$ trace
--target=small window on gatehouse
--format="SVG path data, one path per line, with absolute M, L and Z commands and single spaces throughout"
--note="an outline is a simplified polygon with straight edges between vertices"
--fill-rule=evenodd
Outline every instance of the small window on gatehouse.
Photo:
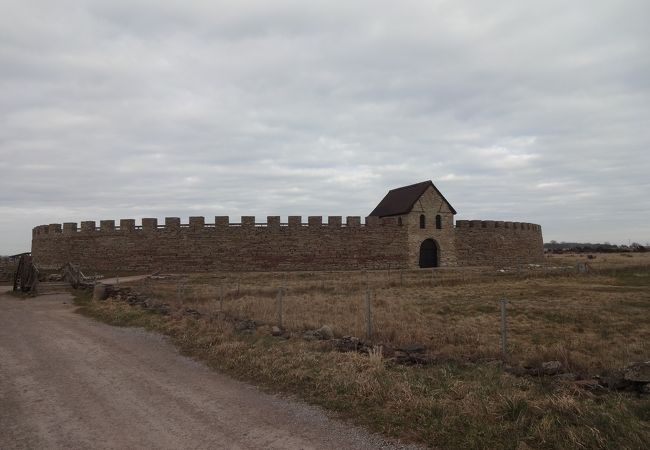
M 436 218 L 436 229 L 442 229 L 442 219 L 441 215 L 437 215 Z
M 402 221 L 402 217 L 398 217 L 398 220 L 397 221 L 399 226 L 402 226 L 403 225 Z
M 422 214 L 420 216 L 420 228 L 423 229 L 426 227 L 426 221 L 425 216 L 426 215 Z

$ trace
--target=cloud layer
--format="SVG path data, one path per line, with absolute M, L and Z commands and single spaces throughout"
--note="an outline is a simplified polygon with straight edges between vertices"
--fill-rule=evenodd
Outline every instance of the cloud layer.
M 0 28 L 0 255 L 30 249 L 31 227 L 46 222 L 198 215 L 366 215 L 390 188 L 431 178 L 464 218 L 532 221 L 543 225 L 546 240 L 650 242 L 650 40 L 650 5 L 647 1 L 501 2 L 438 1 L 428 2 L 245 1 L 237 2 L 199 1 L 4 1 Z

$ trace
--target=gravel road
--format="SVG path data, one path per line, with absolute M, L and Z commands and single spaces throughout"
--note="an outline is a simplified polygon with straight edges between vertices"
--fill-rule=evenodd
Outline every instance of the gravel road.
M 0 287 L 0 449 L 30 448 L 101 448 L 124 449 L 134 448 L 323 449 L 354 449 L 407 448 L 389 443 L 378 436 L 329 418 L 318 408 L 264 393 L 252 386 L 233 380 L 179 354 L 163 337 L 140 329 L 112 327 L 75 314 L 71 297 L 63 294 L 43 296 L 22 300 L 3 294 Z

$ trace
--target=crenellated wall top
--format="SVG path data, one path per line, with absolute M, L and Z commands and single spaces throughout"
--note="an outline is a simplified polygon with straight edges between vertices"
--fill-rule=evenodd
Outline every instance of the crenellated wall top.
M 241 216 L 240 222 L 231 222 L 229 216 L 214 216 L 214 223 L 206 223 L 204 216 L 189 217 L 188 223 L 182 223 L 180 217 L 166 217 L 163 222 L 159 223 L 157 218 L 142 218 L 138 226 L 135 219 L 107 220 L 94 221 L 70 222 L 59 224 L 40 225 L 33 228 L 33 236 L 42 236 L 59 233 L 64 234 L 106 232 L 115 232 L 156 231 L 163 230 L 172 231 L 185 230 L 196 231 L 204 229 L 245 228 L 345 228 L 391 226 L 397 227 L 401 226 L 395 217 L 384 218 L 366 217 L 363 224 L 360 216 L 347 216 L 344 223 L 342 216 L 327 216 L 327 220 L 323 221 L 323 216 L 308 216 L 307 221 L 303 221 L 303 216 L 289 216 L 287 222 L 282 222 L 280 216 L 267 216 L 266 222 L 257 222 L 255 216 Z
M 530 231 L 541 232 L 541 226 L 537 224 L 522 222 L 499 221 L 487 220 L 456 220 L 456 228 L 461 229 L 473 229 L 477 230 L 486 229 L 492 230 L 496 229 Z

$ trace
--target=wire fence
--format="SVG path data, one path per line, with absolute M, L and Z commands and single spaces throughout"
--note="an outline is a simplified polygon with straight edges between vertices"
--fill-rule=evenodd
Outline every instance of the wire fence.
M 578 271 L 575 267 L 553 268 L 527 267 L 505 272 L 475 269 L 461 270 L 402 270 L 355 272 L 235 273 L 206 274 L 187 276 L 160 276 L 156 279 L 145 280 L 139 289 L 147 295 L 184 308 L 191 308 L 211 317 L 226 317 L 236 320 L 254 321 L 261 330 L 275 327 L 297 336 L 326 325 L 339 337 L 354 336 L 373 343 L 397 347 L 418 343 L 438 354 L 459 356 L 469 359 L 523 357 L 535 348 L 555 348 L 563 354 L 569 351 L 579 339 L 583 347 L 595 347 L 590 352 L 594 355 L 600 354 L 597 345 L 610 345 L 602 331 L 612 328 L 607 322 L 618 307 L 610 301 L 592 302 L 577 292 L 573 295 L 574 286 L 562 287 L 563 283 L 573 283 L 589 274 Z M 635 332 L 634 326 L 614 327 L 617 340 Z M 559 288 L 550 291 L 545 279 Z M 535 291 L 531 282 L 546 286 Z

